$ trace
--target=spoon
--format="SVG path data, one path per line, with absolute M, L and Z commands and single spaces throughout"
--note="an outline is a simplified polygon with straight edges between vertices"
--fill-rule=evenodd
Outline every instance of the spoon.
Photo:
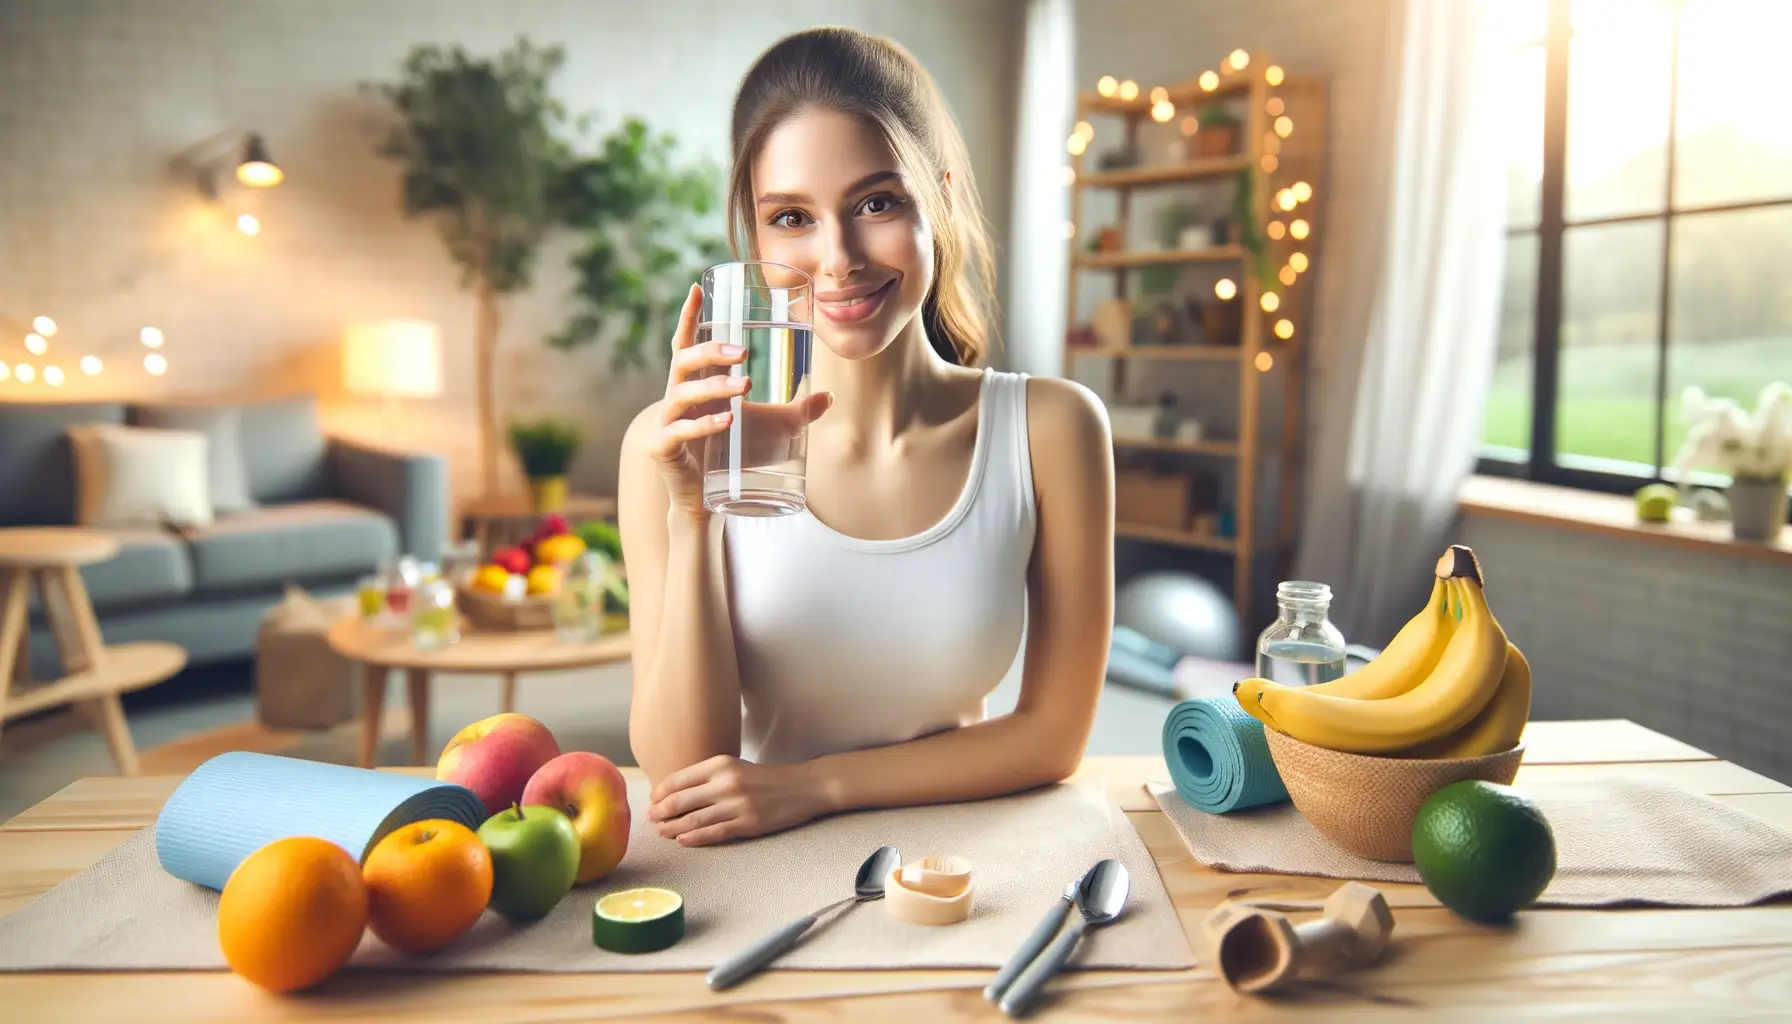
M 1129 894 L 1130 878 L 1126 868 L 1117 860 L 1107 859 L 1099 862 L 1084 876 L 1078 885 L 1074 903 L 1079 915 L 1070 926 L 1021 976 L 1001 999 L 1000 1010 L 1012 1017 L 1023 1016 L 1049 980 L 1067 962 L 1087 929 L 1112 923 L 1123 911 Z
M 882 846 L 875 851 L 860 865 L 855 882 L 855 894 L 797 919 L 713 968 L 705 978 L 711 990 L 720 991 L 745 979 L 787 950 L 824 915 L 840 907 L 883 898 L 886 877 L 900 862 L 900 854 L 894 847 Z

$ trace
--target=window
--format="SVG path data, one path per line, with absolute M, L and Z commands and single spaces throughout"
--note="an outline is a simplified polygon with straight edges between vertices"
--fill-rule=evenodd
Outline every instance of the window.
M 1484 424 L 1480 471 L 1628 493 L 1672 463 L 1684 432 L 1678 416 L 1679 395 L 1690 384 L 1737 400 L 1750 410 L 1767 382 L 1792 378 L 1792 123 L 1779 79 L 1792 26 L 1792 4 L 1782 0 L 1523 0 L 1507 9 L 1535 24 L 1529 40 L 1512 54 L 1510 70 L 1507 269 L 1495 369 Z

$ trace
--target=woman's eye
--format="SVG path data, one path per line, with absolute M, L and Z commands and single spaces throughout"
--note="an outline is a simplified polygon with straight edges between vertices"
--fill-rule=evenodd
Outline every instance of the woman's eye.
M 892 212 L 901 206 L 901 200 L 896 196 L 885 193 L 868 197 L 864 202 L 862 207 L 865 212 L 872 215 L 879 215 Z
M 788 228 L 797 228 L 802 226 L 806 217 L 801 211 L 793 210 L 787 210 L 774 215 L 771 222 L 773 226 Z

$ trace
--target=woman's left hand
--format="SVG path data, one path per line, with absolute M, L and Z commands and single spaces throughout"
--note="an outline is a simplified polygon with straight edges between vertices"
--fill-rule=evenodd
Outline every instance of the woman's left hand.
M 820 791 L 806 765 L 761 765 L 723 754 L 670 774 L 653 788 L 648 816 L 662 837 L 673 839 L 686 846 L 702 846 L 727 840 L 768 834 L 799 825 L 821 814 L 823 809 Z

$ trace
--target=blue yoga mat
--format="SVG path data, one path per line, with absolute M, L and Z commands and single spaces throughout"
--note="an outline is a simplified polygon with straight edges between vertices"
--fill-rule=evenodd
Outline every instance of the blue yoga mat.
M 387 833 L 415 821 L 444 817 L 476 830 L 486 818 L 481 800 L 466 787 L 433 779 L 251 752 L 230 752 L 207 760 L 179 785 L 157 818 L 155 838 L 158 860 L 172 876 L 219 891 L 237 865 L 268 842 L 295 836 L 316 836 L 339 844 L 358 861 Z
M 1289 798 L 1268 750 L 1263 724 L 1245 712 L 1231 695 L 1223 697 L 1191 699 L 1175 706 L 1167 716 L 1162 733 L 1163 752 L 1169 773 L 1179 795 L 1189 806 L 1213 814 L 1285 801 Z

